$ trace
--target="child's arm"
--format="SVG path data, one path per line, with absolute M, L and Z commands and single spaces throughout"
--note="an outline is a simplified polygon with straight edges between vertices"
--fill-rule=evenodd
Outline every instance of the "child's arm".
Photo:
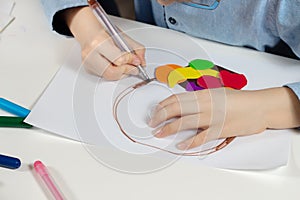
M 184 93 L 178 95 L 174 95 L 161 102 L 149 123 L 150 126 L 155 127 L 168 119 L 175 118 L 173 122 L 167 124 L 160 128 L 156 132 L 156 137 L 165 137 L 169 135 L 174 134 L 182 130 L 193 129 L 203 129 L 194 137 L 177 145 L 179 149 L 193 148 L 211 140 L 219 138 L 224 138 L 234 136 L 241 136 L 259 133 L 267 129 L 282 129 L 300 127 L 300 100 L 290 88 L 284 87 L 275 88 L 253 91 L 244 91 L 220 88 L 216 89 Z
M 73 34 L 80 44 L 82 49 L 82 56 L 85 66 L 90 71 L 95 74 L 105 78 L 109 80 L 117 80 L 121 78 L 126 74 L 138 75 L 138 69 L 134 66 L 141 65 L 145 65 L 145 61 L 144 56 L 145 51 L 144 47 L 140 44 L 134 41 L 128 37 L 126 37 L 127 41 L 135 51 L 136 54 L 120 52 L 122 51 L 116 46 L 100 23 L 97 20 L 89 7 L 84 7 L 80 8 L 74 8 L 66 10 L 63 14 L 67 24 Z
M 135 66 L 140 65 L 145 66 L 144 52 L 145 53 L 144 47 L 140 44 L 127 37 L 126 38 L 129 44 L 134 49 L 136 54 L 126 53 L 120 51 L 111 40 L 104 29 L 94 16 L 90 8 L 86 6 L 87 4 L 86 0 L 74 0 L 70 1 L 50 0 L 42 0 L 44 8 L 54 30 L 61 34 L 68 35 L 73 35 L 80 44 L 82 52 L 83 63 L 87 70 L 97 75 L 105 78 L 109 80 L 117 80 L 128 74 L 138 74 L 138 70 Z

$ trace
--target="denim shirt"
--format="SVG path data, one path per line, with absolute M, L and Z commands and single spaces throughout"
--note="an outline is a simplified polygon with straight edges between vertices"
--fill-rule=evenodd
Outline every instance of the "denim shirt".
M 236 46 L 244 46 L 251 47 L 260 51 L 264 51 L 268 48 L 275 46 L 281 40 L 285 42 L 291 49 L 296 56 L 300 59 L 300 0 L 221 0 L 219 6 L 214 10 L 206 10 L 193 7 L 180 3 L 176 3 L 166 6 L 159 5 L 156 0 L 135 0 L 135 8 L 137 20 L 186 33 L 193 36 Z M 87 6 L 86 0 L 41 0 L 47 16 L 54 30 L 63 34 L 70 34 L 69 30 L 62 20 L 55 18 L 58 12 L 67 8 L 82 6 Z M 293 90 L 300 101 L 300 82 L 285 85 Z M 194 0 L 194 2 L 200 2 L 211 3 L 215 0 Z

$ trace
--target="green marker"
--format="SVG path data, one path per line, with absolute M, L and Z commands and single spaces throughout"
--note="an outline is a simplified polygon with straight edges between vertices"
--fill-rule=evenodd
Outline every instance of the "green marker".
M 0 127 L 4 127 L 19 128 L 32 128 L 33 126 L 24 122 L 25 118 L 23 117 L 14 117 L 4 116 L 0 116 Z
M 196 70 L 202 70 L 209 69 L 214 67 L 214 65 L 211 61 L 199 59 L 194 59 L 196 60 L 192 60 L 189 64 L 189 66 L 195 69 Z

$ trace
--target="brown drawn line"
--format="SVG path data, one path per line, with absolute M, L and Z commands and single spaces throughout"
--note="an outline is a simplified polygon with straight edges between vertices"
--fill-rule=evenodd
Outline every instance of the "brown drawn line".
M 149 81 L 150 82 L 144 81 L 140 82 L 129 87 L 122 91 L 116 98 L 113 105 L 113 115 L 116 122 L 119 128 L 123 135 L 129 139 L 131 141 L 138 144 L 153 148 L 170 153 L 175 155 L 188 156 L 203 156 L 211 154 L 220 150 L 224 148 L 233 141 L 236 137 L 229 137 L 225 138 L 223 142 L 216 146 L 205 150 L 195 151 L 197 152 L 183 153 L 178 153 L 152 145 L 144 143 L 137 141 L 130 137 L 128 133 L 123 129 L 118 117 L 117 110 L 118 112 L 118 107 L 121 101 L 128 95 L 136 89 L 140 87 L 144 86 L 151 82 L 155 80 L 155 78 L 154 78 Z

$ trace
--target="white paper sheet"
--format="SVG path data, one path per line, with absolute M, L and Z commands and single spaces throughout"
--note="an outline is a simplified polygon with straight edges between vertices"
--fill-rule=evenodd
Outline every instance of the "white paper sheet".
M 140 81 L 137 77 L 132 77 L 116 82 L 108 82 L 87 73 L 81 65 L 80 52 L 79 46 L 76 45 L 67 60 L 33 108 L 25 122 L 65 137 L 96 145 L 88 148 L 106 147 L 120 153 L 120 158 L 128 158 L 122 154 L 147 157 L 149 155 L 153 157 L 170 158 L 175 160 L 179 157 L 156 149 L 135 143 L 122 134 L 114 120 L 112 110 L 113 100 L 120 91 L 129 86 Z M 281 166 L 287 163 L 290 144 L 290 131 L 286 130 L 266 131 L 261 134 L 235 139 L 228 147 L 206 157 L 182 157 L 181 159 L 200 164 L 223 168 L 238 169 L 266 169 Z M 138 91 L 122 103 L 125 105 L 120 105 L 120 120 L 128 131 L 134 133 L 133 138 L 174 151 L 178 151 L 174 146 L 183 138 L 174 136 L 166 139 L 158 139 L 151 137 L 151 130 L 146 124 L 147 116 L 152 106 L 170 94 L 183 91 L 180 87 L 171 90 L 158 83 L 154 83 Z M 137 30 L 132 33 L 128 33 L 144 44 L 147 49 L 147 71 L 153 77 L 155 66 L 169 63 L 174 63 L 185 66 L 189 60 L 196 58 L 209 59 L 207 55 L 202 48 L 181 34 L 160 29 L 153 29 L 142 34 Z M 287 79 L 297 79 L 287 74 L 282 73 L 278 84 Z M 154 35 L 159 35 L 163 38 L 171 38 L 158 42 Z M 94 157 L 103 157 L 95 151 L 91 151 Z M 195 134 L 188 132 L 181 135 Z M 111 162 L 119 158 L 111 158 Z M 178 39 L 175 43 L 172 37 Z M 249 83 L 251 89 L 251 77 Z M 138 132 L 144 132 L 139 136 Z
M 15 4 L 15 2 L 8 0 L 3 0 L 1 1 L 0 2 L 0 34 L 14 19 L 14 18 L 11 14 Z

